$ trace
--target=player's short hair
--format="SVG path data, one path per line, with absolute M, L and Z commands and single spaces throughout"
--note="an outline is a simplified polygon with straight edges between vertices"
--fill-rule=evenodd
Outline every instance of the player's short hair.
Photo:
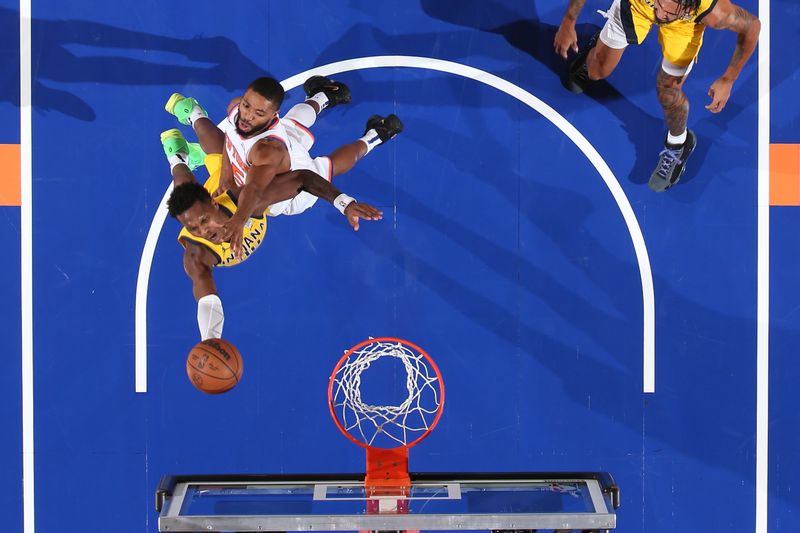
M 690 13 L 695 12 L 699 9 L 701 0 L 677 0 L 677 2 L 682 9 L 686 13 Z
M 260 77 L 250 83 L 247 89 L 251 89 L 262 96 L 269 101 L 274 104 L 276 108 L 279 108 L 282 104 L 285 92 L 280 83 L 275 79 L 268 77 Z
M 197 202 L 210 202 L 211 198 L 210 194 L 203 186 L 196 182 L 187 182 L 175 187 L 171 193 L 167 203 L 168 211 L 171 216 L 176 218 L 189 209 Z

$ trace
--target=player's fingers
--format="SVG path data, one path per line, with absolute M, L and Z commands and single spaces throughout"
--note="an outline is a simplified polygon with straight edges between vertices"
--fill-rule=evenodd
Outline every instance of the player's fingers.
M 578 47 L 577 41 L 574 41 L 572 45 L 572 48 L 573 52 L 578 53 L 579 48 Z
M 373 218 L 382 214 L 379 210 L 372 206 L 367 204 L 357 204 L 355 207 L 355 211 L 363 218 Z
M 369 207 L 371 208 L 364 209 L 362 212 L 362 216 L 366 218 L 370 218 L 374 219 L 379 218 L 382 214 L 381 212 L 374 208 Z

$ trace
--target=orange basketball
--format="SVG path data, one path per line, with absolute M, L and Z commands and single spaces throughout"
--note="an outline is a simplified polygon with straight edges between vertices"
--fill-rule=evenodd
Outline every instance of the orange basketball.
M 186 363 L 186 369 L 190 380 L 195 387 L 201 391 L 210 394 L 217 394 L 226 392 L 238 384 L 243 372 L 243 361 L 237 348 L 227 341 L 219 338 L 211 338 L 202 341 L 193 347 L 189 353 Z

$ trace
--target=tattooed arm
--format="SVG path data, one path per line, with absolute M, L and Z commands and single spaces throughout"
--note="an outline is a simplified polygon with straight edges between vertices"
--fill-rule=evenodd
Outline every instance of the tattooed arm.
M 569 4 L 566 12 L 562 20 L 554 39 L 554 51 L 565 59 L 567 58 L 568 50 L 571 49 L 575 52 L 578 53 L 577 37 L 575 29 L 576 21 L 579 14 L 583 7 L 585 0 L 569 0 Z
M 757 43 L 761 25 L 759 20 L 753 15 L 744 9 L 731 3 L 730 0 L 719 0 L 713 10 L 703 19 L 703 23 L 715 29 L 728 29 L 738 34 L 736 46 L 730 63 L 724 74 L 711 85 L 708 94 L 712 99 L 711 103 L 705 107 L 713 113 L 718 113 L 724 108 L 729 98 L 733 83 L 738 77 L 743 67 L 754 51 Z

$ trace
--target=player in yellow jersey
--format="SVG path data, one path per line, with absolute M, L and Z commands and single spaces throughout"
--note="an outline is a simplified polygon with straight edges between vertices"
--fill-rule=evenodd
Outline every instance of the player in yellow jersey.
M 195 99 L 175 92 L 164 107 L 183 124 L 192 126 L 200 144 L 188 143 L 176 128 L 162 133 L 161 141 L 172 172 L 174 187 L 168 202 L 169 212 L 185 226 L 178 237 L 184 248 L 184 269 L 192 281 L 194 295 L 198 303 L 198 323 L 202 338 L 221 337 L 224 315 L 212 274 L 212 268 L 238 264 L 251 255 L 264 239 L 267 227 L 267 216 L 296 215 L 311 207 L 318 197 L 331 201 L 357 231 L 359 219 L 379 220 L 382 213 L 370 205 L 359 202 L 336 189 L 331 182 L 333 176 L 344 174 L 373 149 L 402 132 L 402 122 L 394 115 L 370 117 L 363 137 L 340 147 L 329 155 L 312 158 L 308 152 L 315 140 L 309 130 L 322 110 L 351 101 L 347 85 L 321 76 L 311 76 L 304 85 L 307 99 L 291 108 L 283 118 L 277 115 L 285 93 L 280 84 L 272 78 L 258 78 L 249 85 L 243 96 L 234 100 L 228 107 L 226 119 L 216 126 Z M 190 170 L 204 163 L 210 176 L 204 187 L 198 183 Z
M 738 34 L 736 45 L 729 65 L 721 77 L 714 81 L 708 91 L 711 102 L 704 107 L 714 114 L 722 111 L 728 101 L 733 84 L 756 47 L 760 30 L 760 22 L 754 15 L 727 0 L 615 0 L 607 13 L 607 21 L 601 31 L 595 35 L 579 51 L 575 28 L 576 20 L 586 0 L 569 0 L 569 5 L 554 39 L 554 51 L 566 59 L 569 50 L 577 52 L 564 81 L 566 87 L 573 92 L 580 93 L 593 81 L 605 78 L 611 74 L 619 62 L 627 45 L 642 43 L 653 24 L 657 26 L 663 55 L 662 65 L 657 75 L 656 84 L 658 99 L 663 109 L 668 132 L 658 164 L 649 181 L 649 186 L 656 192 L 664 191 L 678 182 L 685 169 L 686 161 L 696 145 L 695 135 L 687 126 L 689 104 L 682 88 L 700 49 L 705 27 L 730 30 Z
M 340 191 L 331 183 L 312 171 L 305 169 L 278 174 L 262 192 L 252 211 L 244 219 L 241 232 L 242 253 L 234 253 L 230 240 L 223 235 L 224 228 L 238 212 L 238 190 L 233 188 L 212 198 L 212 193 L 218 190 L 223 158 L 221 154 L 209 154 L 204 160 L 210 176 L 204 186 L 198 183 L 188 165 L 182 162 L 172 164 L 173 188 L 167 203 L 168 210 L 183 226 L 178 238 L 184 249 L 183 268 L 192 281 L 193 294 L 198 304 L 197 318 L 202 340 L 221 337 L 224 320 L 222 304 L 217 292 L 212 273 L 214 267 L 233 266 L 247 259 L 263 241 L 267 228 L 267 216 L 271 207 L 293 199 L 302 194 L 307 193 L 331 202 L 347 219 L 355 231 L 359 230 L 359 220 L 380 220 L 383 213 L 368 204 L 359 202 Z M 189 145 L 176 129 L 162 133 L 162 143 L 173 156 L 189 161 Z M 340 170 L 346 170 L 343 164 Z

